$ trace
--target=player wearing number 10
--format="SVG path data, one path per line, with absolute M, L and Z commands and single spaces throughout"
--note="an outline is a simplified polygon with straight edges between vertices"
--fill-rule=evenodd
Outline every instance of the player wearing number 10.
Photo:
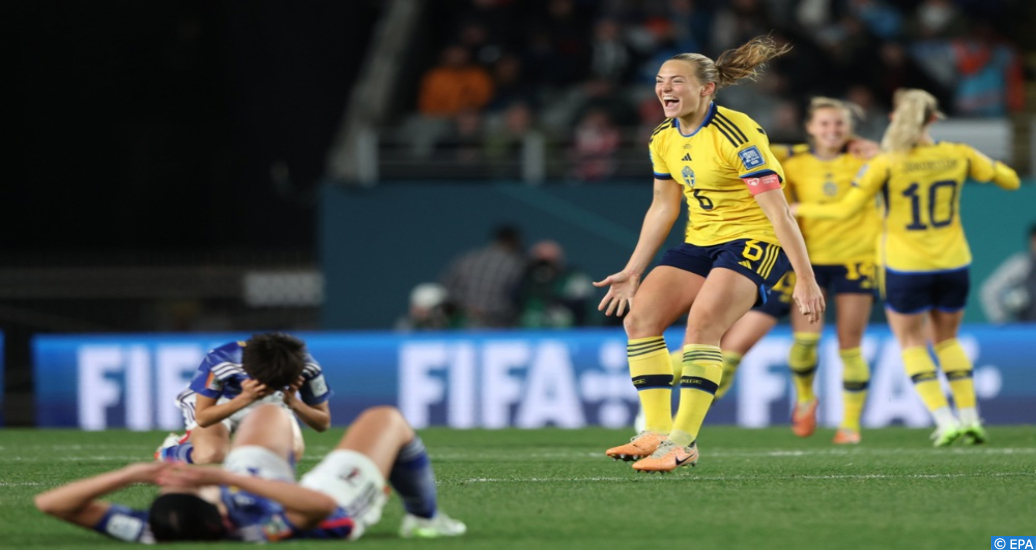
M 617 459 L 639 459 L 632 467 L 639 471 L 666 471 L 697 462 L 696 438 L 722 378 L 721 336 L 753 306 L 766 300 L 766 293 L 786 271 L 789 259 L 799 277 L 792 297 L 814 322 L 824 310 L 824 299 L 814 277 L 803 240 L 782 192 L 783 170 L 770 151 L 766 133 L 747 115 L 717 106 L 713 101 L 718 89 L 756 75 L 759 66 L 790 49 L 761 36 L 712 60 L 700 54 L 680 54 L 662 64 L 656 79 L 656 93 L 668 118 L 653 133 L 649 145 L 654 172 L 654 197 L 645 218 L 635 250 L 623 270 L 593 284 L 609 289 L 599 308 L 620 315 L 630 306 L 624 325 L 627 334 L 630 372 L 645 414 L 646 429 L 627 444 L 609 449 L 605 454 Z M 683 314 L 687 314 L 679 408 L 674 420 L 671 410 L 672 367 L 662 332 Z M 668 251 L 637 292 L 641 276 L 678 218 L 685 198 L 689 211 L 685 243 Z
M 968 145 L 933 141 L 928 131 L 930 124 L 942 117 L 934 97 L 923 90 L 903 89 L 896 92 L 890 126 L 883 137 L 882 150 L 861 172 L 849 193 L 837 203 L 796 205 L 795 211 L 800 217 L 838 219 L 850 216 L 882 192 L 887 208 L 879 254 L 884 277 L 884 291 L 888 321 L 901 347 L 903 362 L 916 390 L 938 424 L 932 438 L 936 446 L 946 446 L 962 436 L 967 443 L 980 443 L 987 438 L 977 413 L 971 363 L 957 339 L 969 286 L 968 268 L 972 258 L 959 216 L 961 187 L 969 177 L 979 182 L 992 182 L 1003 189 L 1017 189 L 1021 184 L 1015 171 L 1000 162 L 989 159 Z M 959 419 L 953 413 L 939 383 L 935 365 L 927 350 L 926 320 L 931 323 L 931 333 L 938 362 L 950 384 Z

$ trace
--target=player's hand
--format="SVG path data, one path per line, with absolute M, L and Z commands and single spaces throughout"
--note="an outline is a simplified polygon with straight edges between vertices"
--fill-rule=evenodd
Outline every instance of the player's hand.
M 252 379 L 247 379 L 242 384 L 242 392 L 241 394 L 251 401 L 254 401 L 270 395 L 273 391 L 264 384 Z
M 790 215 L 794 217 L 797 216 L 799 208 L 799 203 L 795 202 L 788 205 Z
M 826 302 L 820 288 L 814 279 L 811 278 L 807 280 L 798 276 L 793 293 L 793 298 L 799 309 L 800 313 L 804 315 L 811 324 L 817 323 L 823 318 L 823 314 L 826 309 Z
M 170 468 L 173 464 L 162 462 L 145 462 L 141 463 L 136 463 L 125 466 L 122 471 L 130 482 L 141 483 L 156 484 L 158 479 L 162 472 Z
M 856 138 L 849 141 L 847 149 L 850 153 L 858 158 L 865 160 L 869 160 L 880 152 L 880 145 L 874 141 L 862 138 Z
M 297 394 L 306 380 L 300 376 L 283 392 L 284 398 L 283 397 L 284 403 L 290 407 L 294 406 L 298 400 Z
M 617 316 L 622 316 L 628 308 L 632 307 L 632 299 L 639 286 L 640 277 L 626 272 L 621 272 L 610 275 L 600 282 L 591 283 L 597 288 L 609 287 L 608 291 L 598 306 L 598 311 L 604 311 L 610 317 L 613 313 Z
M 162 471 L 157 477 L 157 484 L 166 487 L 189 487 L 194 488 L 221 484 L 227 472 L 221 468 L 217 467 L 196 466 L 176 463 L 178 464 L 168 464 L 169 468 Z

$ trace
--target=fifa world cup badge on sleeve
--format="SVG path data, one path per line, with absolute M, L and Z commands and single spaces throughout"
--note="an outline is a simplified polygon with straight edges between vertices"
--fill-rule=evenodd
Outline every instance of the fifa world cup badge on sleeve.
M 310 381 L 310 386 L 313 394 L 319 396 L 327 393 L 328 389 L 326 382 L 323 375 L 319 375 Z
M 757 147 L 753 145 L 737 153 L 741 159 L 746 169 L 753 169 L 763 165 L 766 163 Z
M 206 385 L 207 389 L 214 391 L 219 391 L 221 387 L 220 381 L 215 377 L 215 373 L 210 371 L 207 378 Z

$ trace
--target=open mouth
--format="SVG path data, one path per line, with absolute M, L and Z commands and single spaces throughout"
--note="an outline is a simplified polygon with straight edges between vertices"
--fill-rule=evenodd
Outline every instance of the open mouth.
M 679 100 L 674 97 L 666 96 L 662 98 L 662 103 L 665 109 L 671 109 L 679 105 Z

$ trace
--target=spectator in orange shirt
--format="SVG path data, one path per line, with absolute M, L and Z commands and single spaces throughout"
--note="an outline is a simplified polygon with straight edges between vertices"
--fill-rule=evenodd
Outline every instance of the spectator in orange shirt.
M 423 78 L 418 101 L 419 111 L 425 116 L 446 117 L 453 116 L 466 109 L 479 110 L 487 104 L 492 97 L 493 87 L 492 81 L 487 71 L 481 67 L 471 63 L 470 53 L 460 45 L 451 45 L 444 49 L 441 55 L 440 64 L 428 70 Z

